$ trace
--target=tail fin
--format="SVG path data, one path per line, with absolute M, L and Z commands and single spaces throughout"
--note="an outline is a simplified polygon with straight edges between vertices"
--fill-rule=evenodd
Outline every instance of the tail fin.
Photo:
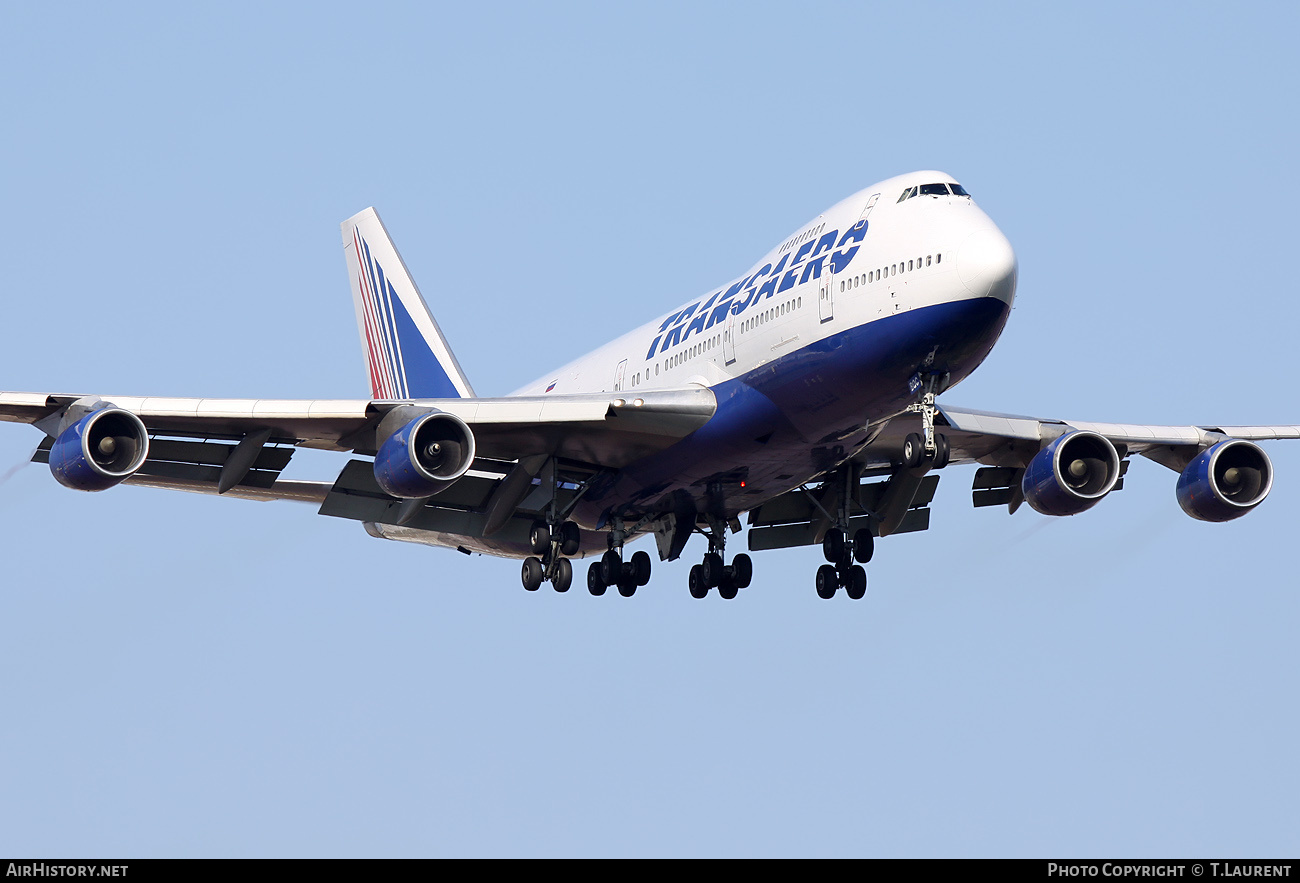
M 451 398 L 474 397 L 472 389 L 375 210 L 369 207 L 342 223 L 342 236 L 360 335 L 373 397 L 377 399 Z

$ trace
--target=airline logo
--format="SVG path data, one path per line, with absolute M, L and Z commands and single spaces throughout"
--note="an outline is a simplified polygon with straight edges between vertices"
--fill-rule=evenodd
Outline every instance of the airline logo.
M 363 319 L 363 326 L 372 395 L 377 399 L 445 398 L 460 397 L 460 393 L 413 319 L 406 303 L 371 252 L 367 242 L 354 227 L 354 246 L 360 268 L 357 283 Z M 419 300 L 412 291 L 408 296 L 413 308 Z
M 646 355 L 648 360 L 678 344 L 696 332 L 702 332 L 725 320 L 729 314 L 739 315 L 760 302 L 813 279 L 819 279 L 823 272 L 838 273 L 845 269 L 859 249 L 869 223 L 863 218 L 841 236 L 838 230 L 830 230 L 817 240 L 809 239 L 795 252 L 787 251 L 776 265 L 768 263 L 752 274 L 719 291 L 704 301 L 696 302 L 669 316 L 662 324 Z

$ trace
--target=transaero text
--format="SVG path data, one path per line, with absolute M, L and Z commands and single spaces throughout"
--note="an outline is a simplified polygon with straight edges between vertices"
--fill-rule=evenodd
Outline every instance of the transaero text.
M 833 274 L 844 270 L 859 249 L 868 227 L 867 220 L 860 220 L 841 236 L 838 229 L 829 231 L 819 239 L 809 239 L 797 251 L 785 253 L 775 265 L 768 263 L 705 300 L 696 302 L 669 316 L 662 324 L 646 355 L 648 360 L 687 339 L 692 333 L 705 331 L 733 314 L 738 316 L 761 301 L 774 297 L 798 285 L 820 278 L 825 270 Z

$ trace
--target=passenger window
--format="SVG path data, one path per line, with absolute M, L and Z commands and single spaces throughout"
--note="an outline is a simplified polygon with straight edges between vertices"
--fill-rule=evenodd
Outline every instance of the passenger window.
M 933 256 L 927 256 L 926 259 L 926 265 L 927 267 L 931 265 L 931 257 Z
M 942 255 L 941 254 L 937 254 L 935 258 L 935 263 L 937 264 L 941 262 Z
M 913 269 L 913 263 L 910 259 L 908 262 L 908 266 L 907 267 L 909 271 Z

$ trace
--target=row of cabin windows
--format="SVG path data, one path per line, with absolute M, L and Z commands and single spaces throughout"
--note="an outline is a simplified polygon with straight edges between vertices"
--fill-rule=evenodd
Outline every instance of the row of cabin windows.
M 714 335 L 708 339 L 687 348 L 669 357 L 663 361 L 663 369 L 667 370 L 682 364 L 685 360 L 701 354 L 717 346 L 722 340 L 722 335 Z M 654 373 L 659 374 L 660 366 L 657 362 Z
M 841 281 L 840 288 L 841 292 L 852 289 L 863 283 L 869 283 L 887 277 L 938 264 L 942 261 L 942 253 L 934 255 L 929 255 L 884 267 Z
M 746 319 L 737 330 L 743 332 L 756 328 L 803 306 L 803 298 L 793 298 L 760 313 L 752 319 Z M 663 371 L 675 368 L 687 359 L 694 359 L 696 355 L 701 355 L 723 342 L 723 334 L 714 334 L 714 336 L 674 354 L 663 360 Z M 641 371 L 632 376 L 632 386 L 641 385 Z M 654 372 L 657 378 L 659 375 L 660 363 L 655 363 Z M 645 373 L 649 378 L 649 372 Z
M 808 239 L 821 233 L 825 227 L 824 223 L 815 228 L 808 230 L 801 234 L 784 243 L 777 253 L 780 254 L 804 242 Z
M 739 331 L 743 333 L 801 307 L 803 298 L 798 297 L 762 312 L 742 322 Z
M 739 333 L 750 330 L 795 310 L 802 306 L 802 297 L 797 297 L 762 312 L 753 317 L 742 322 L 738 329 Z M 662 369 L 666 371 L 678 366 L 688 359 L 701 355 L 720 344 L 724 340 L 724 335 L 715 335 L 707 340 L 687 348 L 663 360 Z M 637 386 L 642 381 L 639 372 L 632 378 L 632 386 Z M 655 363 L 655 376 L 659 374 L 662 365 Z

